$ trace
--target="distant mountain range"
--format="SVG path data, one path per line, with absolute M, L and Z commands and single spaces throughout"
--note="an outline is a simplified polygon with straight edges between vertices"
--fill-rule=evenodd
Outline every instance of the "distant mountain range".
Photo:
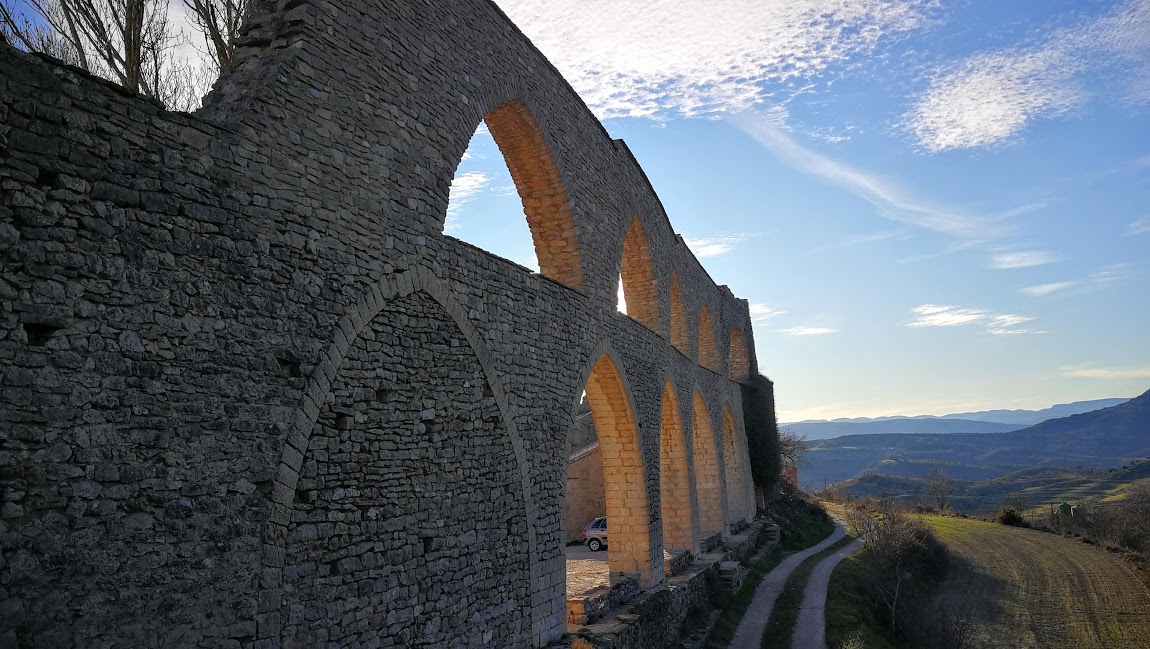
M 929 415 L 868 418 L 849 418 L 782 423 L 780 427 L 805 436 L 810 440 L 828 439 L 846 435 L 897 433 L 996 433 L 1013 431 L 1051 419 L 1090 412 L 1122 404 L 1130 400 L 1123 398 L 1111 398 L 1059 404 L 1040 410 L 995 410 L 949 414 L 938 416 Z
M 997 433 L 976 433 L 954 432 L 946 434 L 900 433 L 850 435 L 832 439 L 812 440 L 810 451 L 806 454 L 807 466 L 800 469 L 800 482 L 821 487 L 823 483 L 847 480 L 867 471 L 885 475 L 919 478 L 934 465 L 941 465 L 954 479 L 983 480 L 1031 466 L 1084 467 L 1106 469 L 1122 465 L 1134 459 L 1150 457 L 1150 396 L 1149 392 L 1108 408 L 1050 420 L 1022 429 Z

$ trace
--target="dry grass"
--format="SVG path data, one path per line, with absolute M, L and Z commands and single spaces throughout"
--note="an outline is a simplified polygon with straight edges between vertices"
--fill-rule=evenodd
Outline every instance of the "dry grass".
M 973 603 L 980 645 L 987 646 L 1034 647 L 1074 647 L 1082 649 L 1132 649 L 1150 647 L 1150 592 L 1125 563 L 1101 549 L 1058 536 L 968 519 L 928 516 L 921 517 L 952 550 L 953 569 L 940 596 L 954 603 Z

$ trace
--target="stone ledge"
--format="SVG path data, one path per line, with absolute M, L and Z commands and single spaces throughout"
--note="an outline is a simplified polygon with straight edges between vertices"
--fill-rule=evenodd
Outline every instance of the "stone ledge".
M 598 586 L 576 597 L 569 597 L 567 601 L 567 620 L 568 630 L 579 628 L 600 618 L 607 612 L 619 605 L 633 598 L 641 592 L 638 574 L 624 573 L 611 573 L 611 586 Z
M 689 609 L 712 599 L 714 588 L 724 588 L 720 568 L 722 563 L 739 562 L 757 550 L 761 540 L 766 542 L 769 521 L 759 520 L 753 522 L 745 532 L 732 538 L 735 542 L 729 550 L 709 553 L 701 556 L 680 575 L 669 578 L 660 585 L 628 601 L 617 610 L 564 636 L 561 640 L 548 645 L 548 649 L 657 649 L 670 646 L 679 640 Z

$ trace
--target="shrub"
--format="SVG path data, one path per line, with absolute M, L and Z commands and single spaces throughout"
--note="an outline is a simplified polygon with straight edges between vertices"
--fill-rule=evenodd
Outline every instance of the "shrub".
M 875 515 L 855 511 L 848 515 L 852 526 L 863 542 L 870 565 L 865 587 L 876 608 L 876 612 L 892 631 L 904 636 L 908 622 L 924 617 L 922 608 L 928 599 L 927 594 L 944 576 L 949 565 L 948 555 L 945 546 L 925 525 L 889 508 Z
M 1018 511 L 1012 508 L 1003 507 L 998 513 L 996 517 L 996 522 L 1005 525 L 1019 527 L 1029 527 L 1028 523 Z

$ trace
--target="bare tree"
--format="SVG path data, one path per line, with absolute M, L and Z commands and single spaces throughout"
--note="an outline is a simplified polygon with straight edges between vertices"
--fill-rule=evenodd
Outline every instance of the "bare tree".
M 848 522 L 867 551 L 866 557 L 870 566 L 870 573 L 866 583 L 867 588 L 875 598 L 875 603 L 887 619 L 890 629 L 898 633 L 903 625 L 915 617 L 912 609 L 921 604 L 922 594 L 919 583 L 926 583 L 925 577 L 931 573 L 938 575 L 945 567 L 945 551 L 929 529 L 899 512 L 888 502 L 883 502 L 875 513 L 854 509 L 847 511 Z
M 785 466 L 797 467 L 805 465 L 804 454 L 809 451 L 810 446 L 805 436 L 800 435 L 788 429 L 784 429 L 779 431 L 779 441 L 780 455 L 782 458 Z
M 229 67 L 242 21 L 252 7 L 252 0 L 183 0 L 184 4 L 190 12 L 192 18 L 202 33 L 211 54 L 221 73 Z
M 928 473 L 925 478 L 927 488 L 933 498 L 936 502 L 939 510 L 944 510 L 949 503 L 952 490 L 952 482 L 940 466 L 935 466 Z
M 200 0 L 195 3 L 202 11 L 203 21 L 193 6 L 193 22 L 206 31 L 211 24 L 212 34 L 205 32 L 205 38 L 212 42 L 217 36 L 225 49 L 212 56 L 216 64 L 210 72 L 193 60 L 175 60 L 171 51 L 181 37 L 168 21 L 169 0 L 24 0 L 24 9 L 14 0 L 0 0 L 0 32 L 17 47 L 50 55 L 117 83 L 128 90 L 157 100 L 174 109 L 185 110 L 197 106 L 203 92 L 230 60 L 236 33 L 247 0 Z
M 21 49 L 46 54 L 71 65 L 80 65 L 78 54 L 71 44 L 54 29 L 44 24 L 30 20 L 27 16 L 15 10 L 11 3 L 7 1 L 0 2 L 0 39 Z

